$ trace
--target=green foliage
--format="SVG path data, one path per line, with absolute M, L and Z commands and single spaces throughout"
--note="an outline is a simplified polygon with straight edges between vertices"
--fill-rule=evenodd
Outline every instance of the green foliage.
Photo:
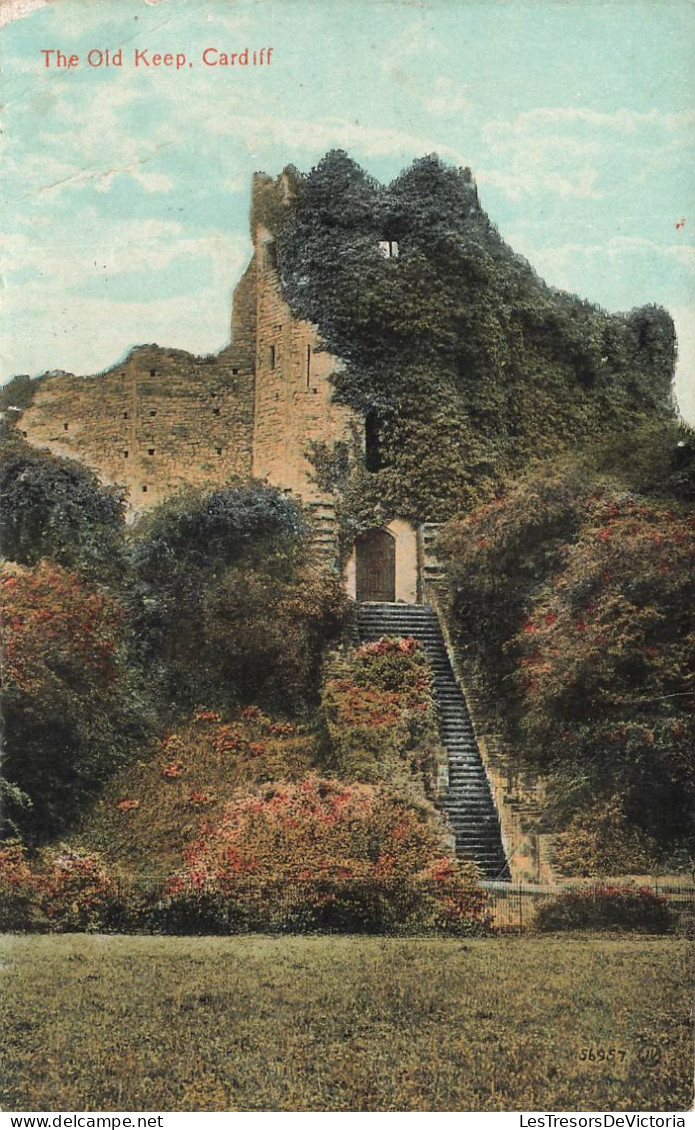
M 317 324 L 327 348 L 345 363 L 334 379 L 338 399 L 378 422 L 379 466 L 371 471 L 372 485 L 364 481 L 364 456 L 357 444 L 333 489 L 341 496 L 343 521 L 373 525 L 374 495 L 387 515 L 436 520 L 453 516 L 492 494 L 501 477 L 520 470 L 535 458 L 552 455 L 608 432 L 629 432 L 646 420 L 673 418 L 670 391 L 675 355 L 675 336 L 669 315 L 653 306 L 615 317 L 586 302 L 546 287 L 524 260 L 510 251 L 481 209 L 469 171 L 447 167 L 434 155 L 417 160 L 389 186 L 379 185 L 341 151 L 333 151 L 303 179 L 294 174 L 292 200 L 282 216 L 268 217 L 278 237 L 280 285 L 295 314 Z M 398 256 L 385 258 L 378 246 L 383 239 L 398 243 Z M 331 454 L 319 455 L 324 473 Z
M 385 639 L 359 647 L 341 660 L 334 659 L 323 687 L 322 705 L 331 747 L 330 765 L 343 779 L 370 782 L 384 781 L 406 793 L 431 796 L 436 768 L 436 752 L 439 746 L 432 676 L 426 657 L 415 639 Z
M 594 877 L 650 873 L 659 854 L 657 844 L 627 820 L 624 813 L 621 798 L 617 797 L 602 801 L 575 815 L 564 833 L 557 837 L 554 864 L 560 872 L 573 876 Z
M 94 473 L 74 461 L 55 457 L 48 453 L 32 449 L 11 433 L 3 442 L 0 454 L 0 540 L 4 557 L 24 565 L 35 565 L 43 558 L 48 558 L 69 569 L 73 569 L 94 580 L 117 582 L 124 567 L 124 499 L 121 489 L 102 486 Z
M 323 644 L 340 631 L 347 601 L 336 578 L 321 573 L 306 562 L 305 529 L 297 506 L 276 489 L 254 484 L 212 491 L 185 491 L 157 507 L 136 530 L 132 550 L 136 633 L 141 647 L 140 659 L 162 704 L 191 710 L 200 700 L 219 707 L 255 700 L 301 710 L 315 683 Z
M 515 485 L 507 495 L 446 528 L 440 540 L 442 553 L 449 558 L 453 613 L 459 636 L 480 667 L 491 698 L 500 702 L 499 716 L 520 754 L 550 776 L 552 804 L 561 827 L 596 801 L 621 796 L 627 820 L 665 848 L 690 835 L 693 802 L 693 662 L 694 542 L 692 518 L 675 504 L 658 503 L 600 482 L 592 486 L 585 473 L 570 470 L 540 472 Z
M 3 774 L 6 782 L 4 818 L 5 829 L 44 839 L 69 825 L 108 775 L 125 759 L 133 744 L 147 734 L 148 717 L 126 668 L 124 652 L 124 609 L 104 591 L 91 586 L 77 576 L 45 561 L 31 569 L 8 565 L 2 578 L 5 662 L 4 698 L 5 744 Z
M 535 924 L 539 931 L 552 931 L 578 929 L 606 930 L 623 929 L 659 934 L 670 932 L 674 926 L 674 919 L 666 900 L 648 888 L 600 886 L 568 891 L 541 906 L 537 912 Z

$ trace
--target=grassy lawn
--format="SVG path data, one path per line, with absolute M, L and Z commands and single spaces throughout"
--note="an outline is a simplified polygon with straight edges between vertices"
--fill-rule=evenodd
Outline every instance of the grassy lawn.
M 5 1110 L 465 1111 L 470 1110 L 681 1110 L 692 1105 L 692 1058 L 688 1021 L 691 976 L 685 940 L 673 938 L 515 937 L 468 940 L 298 937 L 178 938 L 68 935 L 1 939 L 3 1026 L 7 1045 L 0 1093 Z M 617 1063 L 583 1061 L 582 1048 L 618 1048 Z M 643 1044 L 657 1047 L 658 1067 L 639 1061 Z

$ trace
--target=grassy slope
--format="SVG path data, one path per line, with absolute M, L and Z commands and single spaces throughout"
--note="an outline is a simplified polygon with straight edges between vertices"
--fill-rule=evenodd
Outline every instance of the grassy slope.
M 0 949 L 13 974 L 3 993 L 4 1029 L 10 1046 L 2 1074 L 3 1109 L 37 1110 L 450 1111 L 483 1110 L 671 1110 L 688 1108 L 692 1100 L 692 1069 L 688 1022 L 687 943 L 670 938 L 502 938 L 465 941 L 344 938 L 180 938 L 63 936 L 3 939 Z M 582 1063 L 580 1050 L 591 1045 L 626 1049 L 625 1064 Z M 657 1069 L 643 1067 L 637 1054 L 644 1041 L 658 1046 L 662 1057 Z
M 293 727 L 293 733 L 277 736 L 270 733 L 271 720 L 259 719 L 232 723 L 237 736 L 234 749 L 221 749 L 222 726 L 214 723 L 194 723 L 180 728 L 174 737 L 155 745 L 149 756 L 115 775 L 75 836 L 73 841 L 102 853 L 109 861 L 123 865 L 133 872 L 167 876 L 179 866 L 182 848 L 197 836 L 201 820 L 218 820 L 225 803 L 240 789 L 250 789 L 266 781 L 301 778 L 316 764 L 316 738 L 301 727 Z M 162 769 L 173 764 L 181 765 L 181 776 L 166 778 Z M 138 807 L 123 811 L 118 806 L 122 800 L 137 800 Z M 190 799 L 193 793 L 204 794 L 204 801 Z

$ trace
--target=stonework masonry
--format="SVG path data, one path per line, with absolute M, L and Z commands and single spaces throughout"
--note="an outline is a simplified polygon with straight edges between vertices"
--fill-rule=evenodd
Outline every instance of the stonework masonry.
M 32 404 L 23 414 L 19 426 L 28 442 L 58 455 L 77 459 L 93 468 L 105 482 L 125 486 L 134 509 L 152 506 L 183 485 L 223 484 L 233 475 L 249 476 L 252 458 L 253 375 L 250 364 L 232 348 L 206 360 L 184 352 L 147 345 L 134 348 L 123 362 L 100 376 L 49 375 L 40 381 Z
M 262 222 L 257 222 L 254 237 L 257 278 L 256 373 L 253 450 L 253 472 L 255 476 L 298 494 L 309 504 L 317 505 L 328 502 L 329 496 L 319 490 L 313 481 L 312 468 L 307 455 L 312 442 L 338 442 L 349 438 L 355 416 L 349 409 L 333 402 L 331 378 L 341 362 L 321 347 L 316 327 L 305 321 L 295 319 L 281 296 L 275 262 L 275 246 L 272 234 Z M 256 177 L 253 190 L 260 194 L 270 178 Z
M 32 404 L 24 412 L 18 425 L 29 443 L 87 464 L 107 483 L 125 486 L 133 510 L 153 506 L 184 485 L 221 486 L 235 476 L 256 477 L 297 495 L 315 508 L 332 502 L 316 487 L 307 455 L 311 441 L 334 441 L 349 437 L 353 413 L 333 403 L 330 377 L 340 362 L 322 349 L 315 326 L 294 318 L 281 295 L 275 263 L 273 234 L 261 219 L 253 219 L 253 256 L 234 293 L 230 345 L 218 354 L 200 358 L 183 351 L 144 344 L 133 349 L 123 361 L 102 374 L 85 377 L 50 372 L 37 381 Z M 282 198 L 284 182 L 258 174 L 254 179 L 254 202 L 270 192 Z

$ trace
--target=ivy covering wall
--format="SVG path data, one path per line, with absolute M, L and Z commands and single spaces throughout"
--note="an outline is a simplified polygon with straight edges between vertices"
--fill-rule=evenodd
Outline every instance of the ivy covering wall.
M 334 379 L 337 398 L 369 421 L 370 445 L 366 466 L 361 435 L 350 445 L 314 449 L 318 477 L 341 498 L 343 520 L 356 529 L 372 524 L 377 502 L 387 515 L 415 519 L 444 520 L 493 494 L 501 481 L 538 457 L 547 457 L 609 433 L 624 433 L 648 420 L 674 418 L 671 394 L 676 340 L 670 315 L 653 305 L 619 315 L 545 285 L 528 263 L 512 251 L 483 211 L 470 171 L 447 166 L 434 155 L 417 160 L 387 187 L 374 180 L 342 151 L 332 151 L 306 176 L 292 169 L 257 193 L 253 222 L 261 221 L 275 234 L 281 289 L 294 314 L 317 324 L 325 347 L 342 360 Z

